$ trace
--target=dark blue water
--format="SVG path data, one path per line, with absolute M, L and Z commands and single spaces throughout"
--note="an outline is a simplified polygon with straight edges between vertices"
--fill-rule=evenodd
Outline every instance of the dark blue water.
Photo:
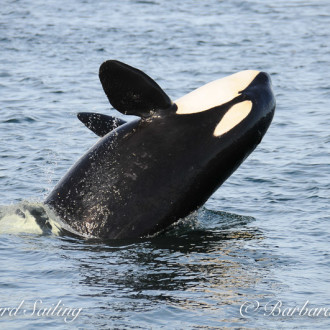
M 327 0 L 305 1 L 260 0 L 206 1 L 77 1 L 2 0 L 0 10 L 0 203 L 0 328 L 64 328 L 139 328 L 144 329 L 225 328 L 292 329 L 329 328 L 330 300 L 329 262 L 330 240 L 329 220 L 330 190 L 330 69 L 330 4 Z M 46 220 L 43 230 L 33 227 L 33 209 L 44 213 L 41 201 L 77 159 L 98 139 L 76 119 L 75 112 L 90 111 L 122 116 L 110 107 L 98 80 L 98 67 L 106 59 L 117 59 L 139 68 L 155 79 L 174 100 L 203 84 L 241 70 L 254 69 L 270 72 L 277 100 L 277 108 L 273 123 L 259 147 L 210 199 L 202 210 L 172 228 L 170 232 L 148 239 L 110 243 L 61 237 L 48 230 Z

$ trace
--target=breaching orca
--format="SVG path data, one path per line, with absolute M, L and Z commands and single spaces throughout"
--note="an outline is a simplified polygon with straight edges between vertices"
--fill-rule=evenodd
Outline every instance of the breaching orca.
M 275 99 L 273 94 L 269 75 L 263 72 L 253 71 L 243 71 L 205 85 L 173 102 L 154 80 L 139 70 L 115 60 L 108 60 L 101 65 L 99 75 L 104 91 L 113 107 L 125 115 L 135 115 L 141 118 L 128 122 L 101 114 L 81 113 L 77 115 L 81 121 L 101 138 L 69 171 L 56 186 L 45 201 L 73 230 L 87 236 L 109 239 L 136 238 L 158 232 L 202 206 L 219 187 L 239 166 L 257 146 L 271 123 L 275 108 Z

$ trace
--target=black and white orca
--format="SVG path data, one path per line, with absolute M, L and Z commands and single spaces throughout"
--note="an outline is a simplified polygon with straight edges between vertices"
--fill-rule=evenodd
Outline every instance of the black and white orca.
M 154 80 L 141 71 L 118 61 L 108 60 L 101 65 L 99 75 L 104 91 L 113 107 L 123 114 L 137 116 L 141 118 L 128 122 L 101 114 L 85 113 L 78 114 L 79 119 L 101 138 L 66 174 L 46 199 L 45 203 L 75 231 L 85 236 L 112 239 L 136 238 L 156 233 L 201 207 L 207 200 L 238 167 L 257 146 L 266 132 L 273 118 L 275 107 L 275 99 L 273 94 L 269 74 L 257 71 L 243 71 L 207 84 L 197 89 L 173 102 Z

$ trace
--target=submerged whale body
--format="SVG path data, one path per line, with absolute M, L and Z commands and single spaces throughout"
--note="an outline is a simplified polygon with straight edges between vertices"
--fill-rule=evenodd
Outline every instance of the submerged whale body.
M 99 75 L 103 88 L 112 106 L 120 112 L 127 115 L 134 115 L 141 118 L 129 122 L 105 115 L 92 113 L 81 113 L 77 116 L 87 127 L 102 138 L 84 155 L 77 162 L 60 181 L 45 201 L 73 230 L 85 236 L 98 237 L 108 239 L 136 238 L 155 233 L 160 231 L 199 208 L 239 166 L 261 141 L 273 118 L 275 107 L 275 100 L 268 74 L 256 71 L 243 71 L 205 85 L 173 102 L 154 80 L 139 70 L 118 61 L 111 60 L 103 63 L 100 68 Z

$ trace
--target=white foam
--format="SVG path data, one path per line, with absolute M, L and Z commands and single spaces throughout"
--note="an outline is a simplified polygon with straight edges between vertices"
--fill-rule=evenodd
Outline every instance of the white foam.
M 14 205 L 0 207 L 0 234 L 21 234 L 21 233 L 42 235 L 47 234 L 59 235 L 62 227 L 61 221 L 55 216 L 48 207 L 41 203 L 21 202 L 21 203 Z M 34 210 L 41 214 L 38 220 L 36 215 L 31 214 Z

